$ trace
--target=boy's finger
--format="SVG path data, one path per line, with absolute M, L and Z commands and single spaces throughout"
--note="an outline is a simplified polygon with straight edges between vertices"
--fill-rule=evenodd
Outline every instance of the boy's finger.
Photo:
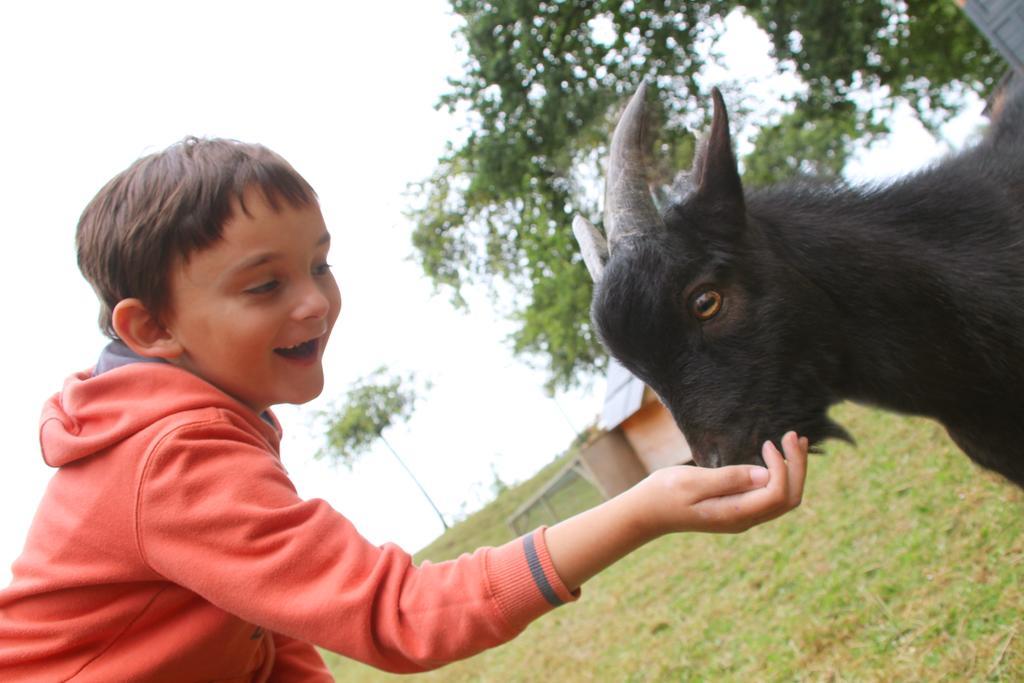
M 807 452 L 806 439 L 801 439 L 791 431 L 783 437 L 782 442 L 787 455 L 786 460 L 770 440 L 763 445 L 762 454 L 768 469 L 770 479 L 767 486 L 705 501 L 700 505 L 711 506 L 732 520 L 735 530 L 744 530 L 749 527 L 775 518 L 799 505 L 806 470 Z
M 798 437 L 792 431 L 783 441 L 783 445 L 786 455 L 786 461 L 789 477 L 789 486 L 788 497 L 790 505 L 794 507 L 800 504 L 806 477 L 809 441 L 806 437 Z
M 788 474 L 786 462 L 771 441 L 766 441 L 761 452 L 768 469 L 745 466 L 736 466 L 720 468 L 711 472 L 723 473 L 730 470 L 749 469 L 761 472 L 752 472 L 748 477 L 758 476 L 758 485 L 749 484 L 745 487 L 731 492 L 729 498 L 724 498 L 719 502 L 729 506 L 735 516 L 747 516 L 754 520 L 760 521 L 772 518 L 783 512 L 788 496 Z M 713 493 L 708 497 L 726 495 Z M 769 480 L 763 481 L 766 472 Z
M 736 465 L 710 469 L 699 468 L 693 472 L 697 475 L 691 483 L 691 488 L 695 501 L 741 493 L 765 486 L 769 479 L 768 471 L 762 467 L 750 465 Z
M 767 441 L 762 448 L 762 456 L 769 470 L 770 478 L 768 485 L 761 491 L 753 493 L 750 501 L 757 510 L 758 521 L 765 521 L 773 518 L 785 512 L 789 505 L 790 491 L 790 473 L 787 464 L 782 455 L 771 441 Z
M 767 488 L 771 493 L 780 497 L 785 498 L 788 490 L 788 471 L 787 464 L 782 454 L 771 441 L 766 441 L 762 448 L 762 455 L 770 474 L 770 480 Z M 783 437 L 783 443 L 789 435 L 788 434 Z

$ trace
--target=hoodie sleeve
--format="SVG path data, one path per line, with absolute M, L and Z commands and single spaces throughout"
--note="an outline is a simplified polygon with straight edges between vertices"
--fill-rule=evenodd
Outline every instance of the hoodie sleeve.
M 315 644 L 385 670 L 405 673 L 430 669 L 510 640 L 541 614 L 576 597 L 565 588 L 553 568 L 541 529 L 502 546 L 482 549 L 452 561 L 415 566 L 407 553 L 393 545 L 375 546 L 360 536 L 351 523 L 322 500 L 301 500 L 279 462 L 259 437 L 228 413 L 173 429 L 152 447 L 140 478 L 136 504 L 136 535 L 141 554 L 152 569 L 173 582 L 190 589 L 222 610 L 291 638 Z

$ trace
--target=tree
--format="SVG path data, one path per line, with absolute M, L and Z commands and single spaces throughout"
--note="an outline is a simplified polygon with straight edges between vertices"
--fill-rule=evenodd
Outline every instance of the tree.
M 414 482 L 434 510 L 445 529 L 449 528 L 441 512 L 411 470 L 383 435 L 384 430 L 399 421 L 404 422 L 411 418 L 417 398 L 415 390 L 406 386 L 414 383 L 414 376 L 404 378 L 390 375 L 385 367 L 381 367 L 369 375 L 356 381 L 347 393 L 340 405 L 336 404 L 319 414 L 319 419 L 326 421 L 325 446 L 315 454 L 318 459 L 326 457 L 336 462 L 341 462 L 350 468 L 359 457 L 371 449 L 378 440 L 383 443 Z
M 682 3 L 665 0 L 513 0 L 452 0 L 452 9 L 466 21 L 458 31 L 467 52 L 465 70 L 438 103 L 453 112 L 466 110 L 470 122 L 463 143 L 450 145 L 431 176 L 414 188 L 420 202 L 410 208 L 415 256 L 436 287 L 449 291 L 456 306 L 466 306 L 465 288 L 483 285 L 518 325 L 511 338 L 513 352 L 531 363 L 547 367 L 550 389 L 575 385 L 581 375 L 602 368 L 605 358 L 589 322 L 590 282 L 569 229 L 574 212 L 597 217 L 595 190 L 617 108 L 644 78 L 656 93 L 655 185 L 665 185 L 677 169 L 688 167 L 695 143 L 689 126 L 700 127 L 708 105 L 698 77 L 715 60 L 714 47 L 728 12 L 745 11 L 770 37 L 779 67 L 795 73 L 805 88 L 777 104 L 778 115 L 763 127 L 745 164 L 745 183 L 758 184 L 799 173 L 839 174 L 855 143 L 885 133 L 885 118 L 899 102 L 908 102 L 932 130 L 959 110 L 965 91 L 987 93 L 1005 66 L 951 0 L 849 0 L 838 4 L 813 0 L 710 0 Z M 856 105 L 858 95 L 872 91 L 880 105 L 871 111 Z

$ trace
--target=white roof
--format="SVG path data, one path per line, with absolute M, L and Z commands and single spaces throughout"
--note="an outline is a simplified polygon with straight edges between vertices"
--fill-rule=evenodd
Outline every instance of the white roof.
M 610 430 L 615 428 L 638 410 L 642 403 L 645 384 L 612 358 L 610 358 L 607 375 L 607 388 L 599 425 L 603 430 Z
M 1024 9 L 1018 0 L 959 0 L 968 15 L 985 35 L 989 41 L 1003 56 L 1006 60 L 1020 72 L 1024 74 Z

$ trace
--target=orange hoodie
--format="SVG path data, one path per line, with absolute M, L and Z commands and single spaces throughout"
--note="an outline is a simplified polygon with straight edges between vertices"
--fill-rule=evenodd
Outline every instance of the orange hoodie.
M 279 427 L 272 415 L 265 419 L 192 374 L 167 364 L 133 363 L 93 376 L 91 371 L 72 376 L 43 409 L 40 438 L 45 462 L 57 468 L 35 517 L 22 555 L 14 562 L 12 585 L 0 592 L 0 681 L 331 681 L 312 643 L 392 672 L 413 672 L 435 667 L 507 641 L 551 607 L 573 599 L 552 568 L 541 529 L 515 541 L 446 562 L 413 566 L 410 556 L 394 545 L 374 546 L 359 535 L 350 522 L 324 501 L 300 499 L 279 460 Z

